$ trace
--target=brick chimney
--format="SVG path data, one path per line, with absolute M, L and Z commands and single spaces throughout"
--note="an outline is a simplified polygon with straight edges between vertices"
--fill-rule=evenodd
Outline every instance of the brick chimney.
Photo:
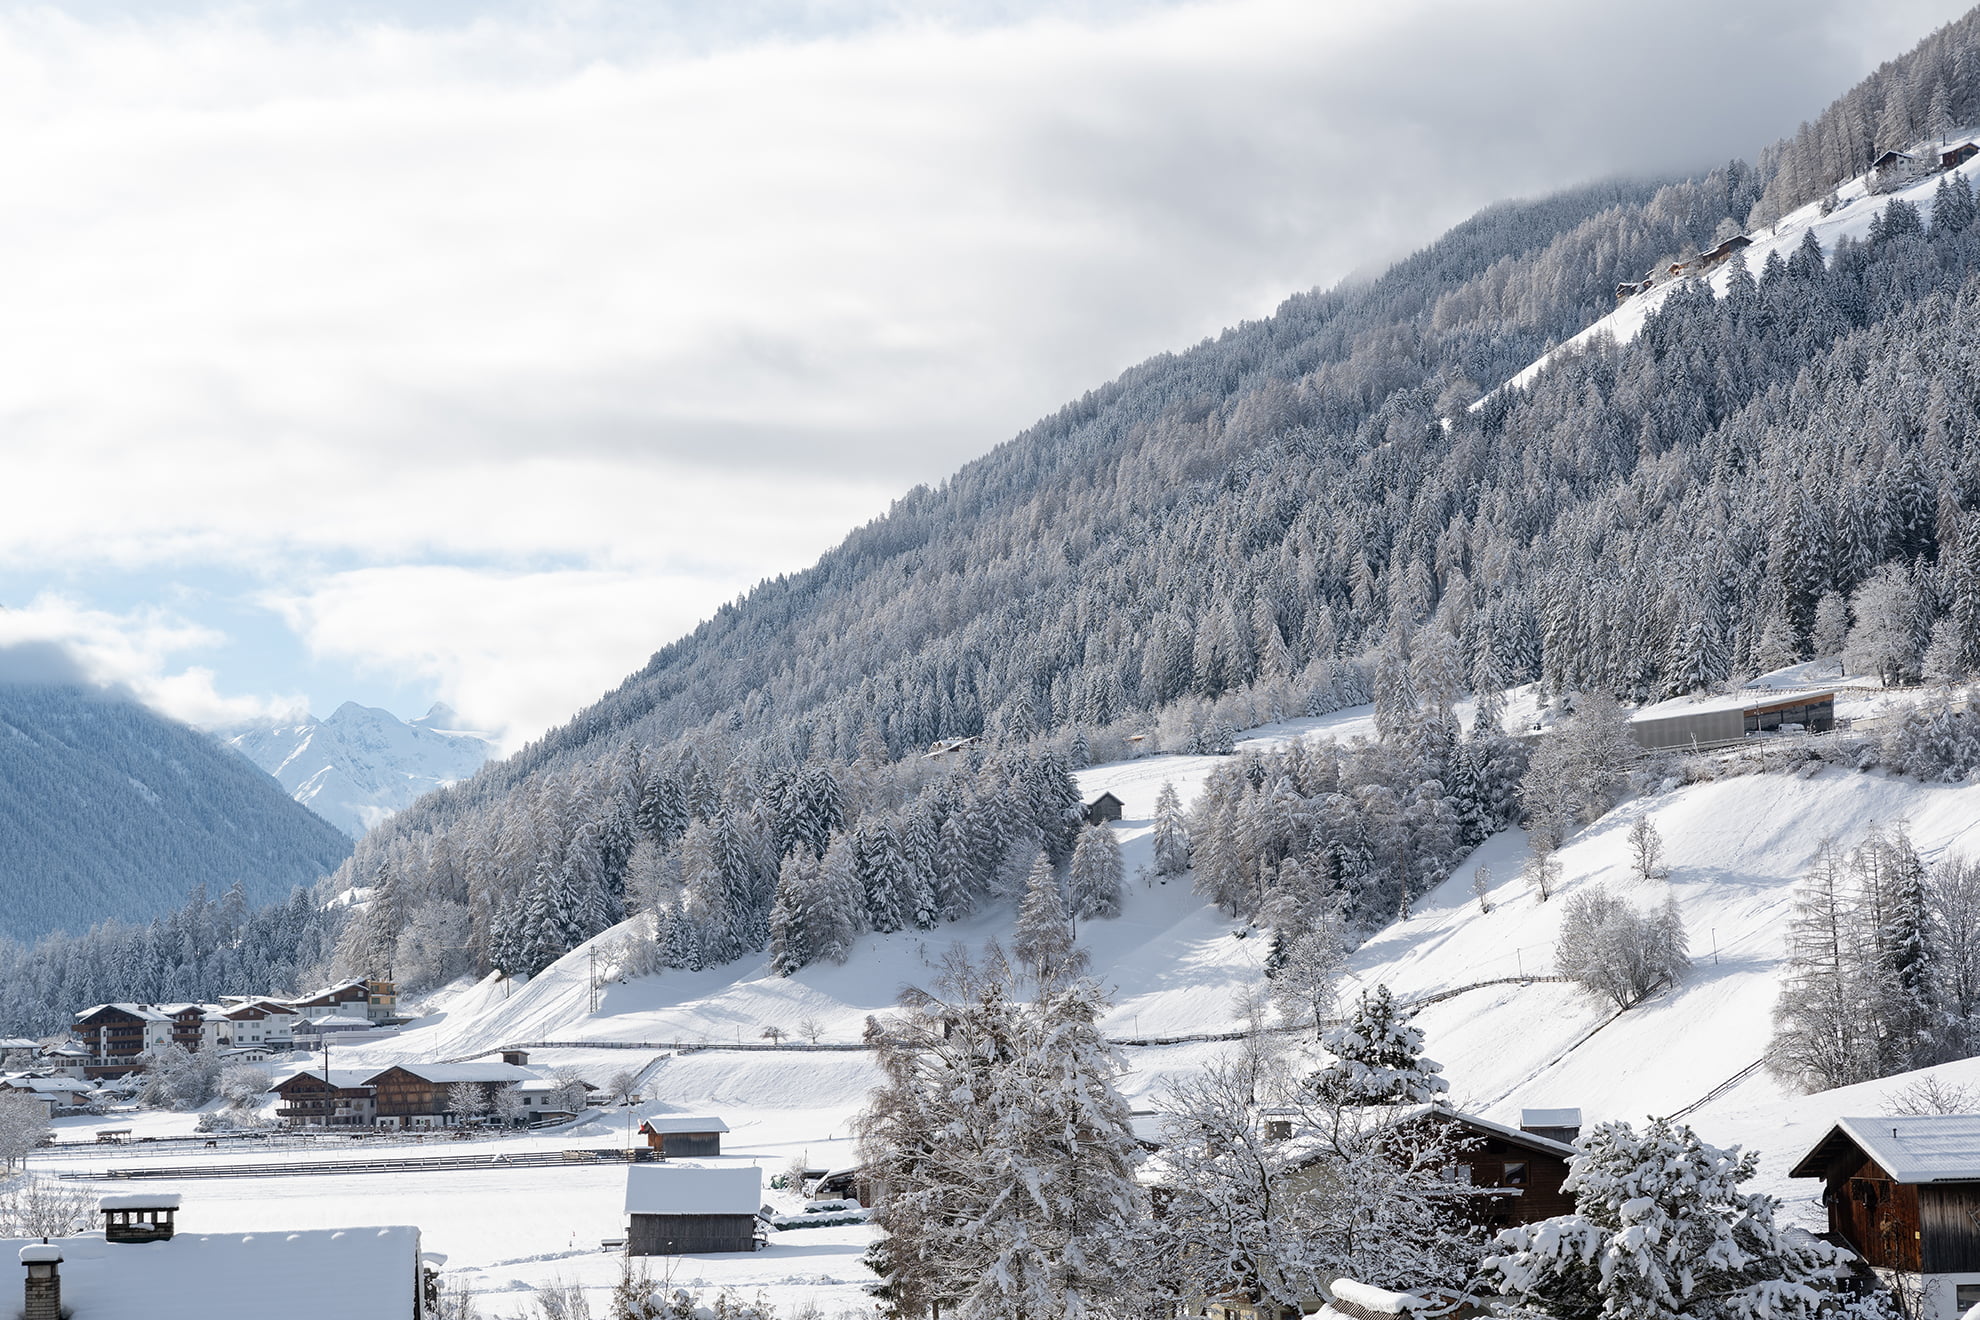
M 103 1215 L 105 1239 L 111 1243 L 145 1243 L 171 1240 L 175 1232 L 175 1216 L 181 1202 L 179 1194 L 151 1193 L 125 1193 L 100 1197 L 99 1209 Z
M 63 1258 L 61 1248 L 45 1241 L 39 1244 L 31 1244 L 19 1249 L 19 1259 L 26 1269 L 24 1320 L 60 1320 L 62 1312 L 59 1266 Z

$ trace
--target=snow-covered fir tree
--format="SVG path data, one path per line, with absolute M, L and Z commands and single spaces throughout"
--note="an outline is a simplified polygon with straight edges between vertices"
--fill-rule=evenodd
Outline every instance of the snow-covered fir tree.
M 1439 1064 L 1422 1056 L 1423 1032 L 1410 1025 L 1385 984 L 1364 992 L 1344 1022 L 1323 1032 L 1320 1040 L 1333 1058 L 1308 1080 L 1314 1094 L 1328 1103 L 1346 1106 L 1410 1104 L 1433 1101 L 1450 1089 Z
M 1857 1303 L 1846 1282 L 1847 1254 L 1806 1232 L 1778 1224 L 1774 1197 L 1739 1190 L 1755 1173 L 1757 1157 L 1706 1145 L 1687 1127 L 1655 1119 L 1641 1134 L 1625 1123 L 1602 1123 L 1582 1139 L 1563 1189 L 1575 1196 L 1575 1213 L 1500 1232 L 1497 1253 L 1484 1261 L 1482 1273 L 1506 1298 L 1499 1312 L 1523 1320 L 1775 1320 L 1885 1320 L 1880 1294 Z

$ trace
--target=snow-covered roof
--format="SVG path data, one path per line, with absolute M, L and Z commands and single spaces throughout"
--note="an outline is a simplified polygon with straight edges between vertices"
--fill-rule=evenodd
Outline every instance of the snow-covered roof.
M 273 1312 L 293 1311 L 298 1287 L 306 1287 L 310 1320 L 364 1320 L 414 1314 L 418 1281 L 418 1229 L 402 1226 L 269 1233 L 185 1234 L 154 1243 L 109 1243 L 99 1235 L 59 1238 L 48 1245 L 59 1248 L 63 1310 L 83 1320 L 263 1320 Z M 39 1239 L 0 1240 L 0 1250 L 16 1255 Z
M 754 1215 L 761 1208 L 761 1172 L 755 1167 L 706 1168 L 678 1165 L 636 1165 L 628 1168 L 625 1208 L 627 1214 L 670 1215 Z
M 1843 1117 L 1790 1172 L 1793 1177 L 1822 1177 L 1841 1139 L 1850 1140 L 1900 1184 L 1980 1181 L 1980 1114 Z
M 1526 1147 L 1557 1155 L 1563 1158 L 1571 1158 L 1578 1154 L 1575 1146 L 1456 1110 L 1440 1103 L 1405 1107 L 1399 1111 L 1395 1121 L 1401 1122 L 1424 1117 L 1435 1117 L 1493 1134 Z
M 1334 1298 L 1366 1311 L 1386 1315 L 1407 1315 L 1432 1304 L 1424 1298 L 1413 1294 L 1394 1292 L 1343 1277 L 1333 1281 L 1328 1287 Z
M 679 1133 L 698 1133 L 709 1132 L 726 1133 L 731 1130 L 722 1119 L 713 1116 L 661 1115 L 642 1120 L 641 1130 L 660 1134 Z
M 44 1094 L 87 1092 L 93 1089 L 91 1083 L 64 1077 L 18 1077 L 9 1079 L 4 1083 L 8 1088 L 32 1091 Z
M 149 1021 L 169 1021 L 166 1015 L 145 1004 L 124 1002 L 117 1002 L 94 1005 L 78 1012 L 75 1016 L 78 1021 L 86 1019 L 106 1010 L 116 1010 Z
M 1541 1108 L 1521 1110 L 1521 1128 L 1579 1128 L 1582 1124 L 1582 1111 L 1578 1108 Z
M 471 1062 L 456 1064 L 426 1064 L 402 1063 L 393 1066 L 425 1081 L 436 1084 L 452 1084 L 462 1082 L 522 1082 L 536 1079 L 538 1074 L 522 1067 L 498 1062 Z M 373 1070 L 366 1081 L 374 1081 L 392 1068 Z
M 145 1209 L 179 1209 L 182 1203 L 182 1195 L 178 1193 L 148 1192 L 105 1194 L 98 1199 L 98 1211 Z
M 305 1075 L 317 1080 L 326 1080 L 333 1086 L 343 1089 L 355 1089 L 369 1085 L 371 1079 L 378 1075 L 379 1071 L 376 1067 L 358 1068 L 332 1068 L 327 1071 L 320 1067 L 301 1067 L 278 1079 L 274 1085 L 278 1087 Z
M 39 1041 L 29 1038 L 19 1037 L 0 1038 L 0 1051 L 23 1050 L 39 1049 Z
M 313 1026 L 318 1030 L 329 1028 L 367 1028 L 373 1025 L 370 1019 L 348 1015 L 333 1014 L 315 1020 Z

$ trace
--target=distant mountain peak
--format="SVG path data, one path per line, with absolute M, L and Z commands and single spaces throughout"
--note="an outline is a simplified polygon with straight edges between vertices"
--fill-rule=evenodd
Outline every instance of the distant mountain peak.
M 226 738 L 227 743 L 280 782 L 293 798 L 353 837 L 359 837 L 424 794 L 470 775 L 496 751 L 493 743 L 470 732 L 453 729 L 459 718 L 450 708 L 438 702 L 419 720 L 402 721 L 387 710 L 346 700 L 328 718 L 280 727 L 255 727 Z

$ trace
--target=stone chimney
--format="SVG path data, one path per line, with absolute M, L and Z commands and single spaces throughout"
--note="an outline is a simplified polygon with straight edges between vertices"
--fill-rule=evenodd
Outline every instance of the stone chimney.
M 43 1241 L 39 1244 L 31 1244 L 19 1249 L 19 1259 L 26 1269 L 24 1320 L 59 1320 L 62 1314 L 59 1266 L 63 1258 L 61 1247 Z
M 171 1240 L 175 1232 L 175 1216 L 182 1200 L 178 1194 L 152 1193 L 124 1193 L 100 1197 L 99 1208 L 104 1217 L 105 1240 L 111 1243 L 145 1243 Z

